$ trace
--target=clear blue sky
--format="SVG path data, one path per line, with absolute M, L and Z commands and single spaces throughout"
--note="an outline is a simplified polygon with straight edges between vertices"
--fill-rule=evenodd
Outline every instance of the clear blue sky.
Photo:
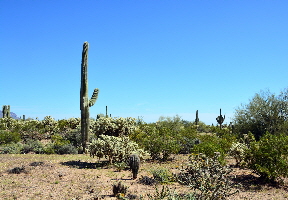
M 100 92 L 97 102 L 90 110 L 90 116 L 94 117 L 100 113 L 105 113 L 105 106 L 108 105 L 108 113 L 115 117 L 142 116 L 145 122 L 155 122 L 160 116 L 173 116 L 177 114 L 187 121 L 195 120 L 195 111 L 199 110 L 199 119 L 208 124 L 216 123 L 215 119 L 219 114 L 219 108 L 226 117 L 226 122 L 230 122 L 236 107 L 249 102 L 256 92 L 267 89 L 276 94 L 287 87 L 288 63 L 288 0 L 273 1 L 261 0 L 238 0 L 232 1 L 216 0 L 114 0 L 53 0 L 49 1 L 15 0 L 0 0 L 0 6 L 0 97 L 0 105 L 11 105 L 11 111 L 20 116 L 24 114 L 29 117 L 42 119 L 49 115 L 57 119 L 80 117 L 80 73 L 82 45 L 86 40 L 90 44 L 88 73 L 89 89 L 89 96 L 91 96 L 94 88 L 99 88 Z

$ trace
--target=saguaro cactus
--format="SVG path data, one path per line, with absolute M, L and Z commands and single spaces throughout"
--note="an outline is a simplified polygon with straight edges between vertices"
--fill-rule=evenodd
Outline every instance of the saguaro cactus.
M 198 115 L 198 109 L 196 112 L 195 124 L 198 125 L 199 120 Z
M 92 96 L 90 100 L 88 102 L 88 76 L 87 78 L 88 72 L 88 50 L 89 46 L 88 42 L 84 42 L 83 47 L 82 55 L 81 72 L 81 81 L 80 96 L 80 100 L 81 120 L 81 130 L 82 142 L 83 152 L 85 152 L 86 147 L 89 140 L 89 107 L 93 106 L 95 103 L 98 97 L 99 90 L 98 88 L 94 89 L 93 95 Z
M 9 118 L 10 116 L 10 105 L 3 105 L 2 110 L 2 111 L 3 116 L 1 117 L 5 118 Z
M 140 163 L 140 159 L 138 155 L 134 154 L 132 154 L 131 156 L 130 154 L 129 160 L 129 164 L 131 171 L 132 169 L 133 179 L 135 179 L 137 178 L 138 170 L 139 172 Z
M 225 119 L 225 115 L 224 114 L 224 119 L 221 113 L 221 107 L 220 109 L 220 114 L 216 119 L 216 120 L 218 123 L 219 125 L 220 123 L 220 130 L 222 127 L 222 123 L 223 123 Z

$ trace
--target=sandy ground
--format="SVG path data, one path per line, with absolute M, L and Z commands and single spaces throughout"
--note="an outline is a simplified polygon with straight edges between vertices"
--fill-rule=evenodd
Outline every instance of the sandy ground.
M 17 199 L 21 200 L 36 199 L 72 199 L 76 200 L 111 199 L 117 199 L 113 196 L 112 185 L 120 180 L 129 187 L 127 193 L 139 196 L 142 195 L 148 200 L 147 194 L 151 194 L 155 193 L 155 186 L 149 186 L 138 183 L 138 179 L 132 181 L 132 174 L 129 170 L 124 170 L 117 172 L 115 167 L 101 166 L 95 158 L 91 158 L 87 155 L 38 155 L 34 154 L 18 155 L 8 154 L 10 155 L 0 155 L 0 199 Z M 284 199 L 288 199 L 288 182 L 285 180 L 284 186 L 277 186 L 261 184 L 258 180 L 256 175 L 249 170 L 245 169 L 233 168 L 233 172 L 234 180 L 242 184 L 240 192 L 228 198 L 231 199 Z M 142 163 L 138 177 L 147 176 L 152 177 L 150 170 L 157 167 L 163 167 L 171 169 L 171 171 L 177 171 L 180 165 L 185 163 L 187 157 L 182 156 L 176 156 L 174 160 L 164 163 L 151 162 L 147 161 Z M 180 192 L 186 192 L 188 188 L 175 183 L 166 186 Z M 14 169 L 16 166 L 23 169 L 20 174 L 9 173 L 9 170 Z M 227 162 L 233 163 L 232 159 Z M 159 188 L 163 188 L 160 184 Z

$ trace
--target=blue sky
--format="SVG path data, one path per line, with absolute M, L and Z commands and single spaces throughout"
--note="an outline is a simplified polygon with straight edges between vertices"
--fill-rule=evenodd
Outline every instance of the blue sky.
M 90 97 L 95 87 L 100 89 L 98 100 L 94 106 L 90 108 L 90 116 L 94 117 L 100 113 L 105 113 L 105 106 L 108 106 L 108 113 L 115 117 L 133 117 L 142 116 L 145 122 L 154 122 L 161 116 L 173 116 L 177 114 L 186 120 L 194 121 L 196 110 L 199 110 L 199 119 L 207 124 L 217 123 L 215 119 L 219 114 L 219 108 L 226 117 L 226 123 L 230 122 L 235 109 L 243 103 L 248 103 L 255 93 L 267 89 L 276 94 L 287 87 L 288 57 L 288 1 L 284 0 L 273 1 L 259 0 L 228 1 L 184 0 L 175 1 L 169 0 L 84 0 L 80 1 L 69 0 L 34 1 L 30 0 L 0 0 L 0 7 L 0 85 L 0 105 L 11 105 L 11 112 L 29 117 L 42 119 L 49 115 L 57 119 L 80 117 L 80 75 L 82 44 L 86 41 L 90 43 L 88 72 L 89 90 Z

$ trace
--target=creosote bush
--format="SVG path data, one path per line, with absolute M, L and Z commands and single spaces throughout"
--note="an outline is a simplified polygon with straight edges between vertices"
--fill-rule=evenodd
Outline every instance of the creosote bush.
M 264 136 L 261 137 L 259 141 L 255 141 L 250 143 L 250 147 L 245 152 L 245 160 L 247 164 L 247 167 L 253 170 L 265 180 L 268 181 L 274 181 L 281 180 L 286 177 L 288 177 L 288 136 L 284 134 L 274 135 L 267 132 Z

